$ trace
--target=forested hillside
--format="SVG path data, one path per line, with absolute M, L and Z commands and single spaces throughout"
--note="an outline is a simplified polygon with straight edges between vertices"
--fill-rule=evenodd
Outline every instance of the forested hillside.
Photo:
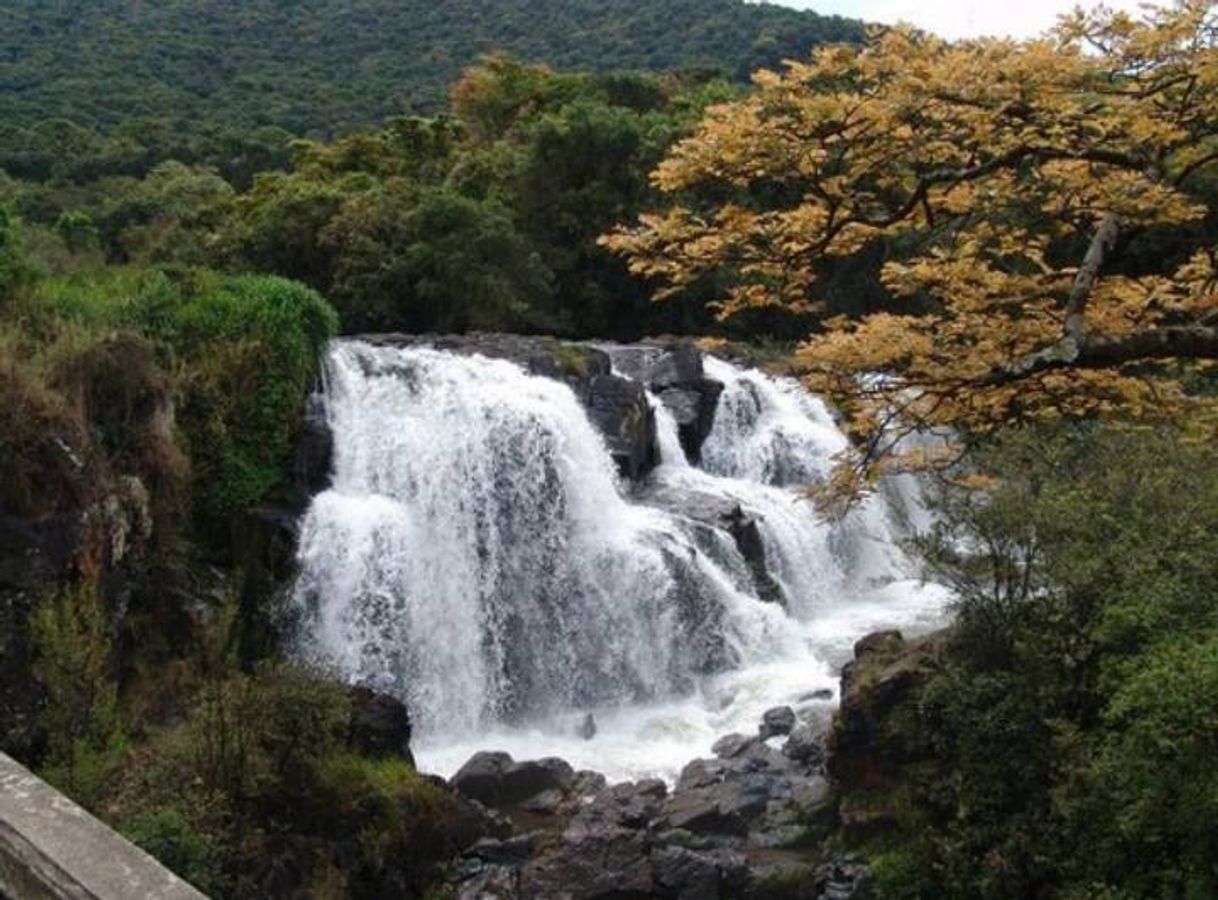
M 156 3 L 110 0 L 13 0 L 0 6 L 0 122 L 23 129 L 60 116 L 89 128 L 110 128 L 135 117 L 166 118 L 215 130 L 277 126 L 296 134 L 332 135 L 397 114 L 442 108 L 447 85 L 481 54 L 501 50 L 566 69 L 661 70 L 692 66 L 721 68 L 737 78 L 823 42 L 862 39 L 860 22 L 738 0 L 497 0 L 491 4 L 474 0 L 349 0 L 243 0 L 168 0 Z

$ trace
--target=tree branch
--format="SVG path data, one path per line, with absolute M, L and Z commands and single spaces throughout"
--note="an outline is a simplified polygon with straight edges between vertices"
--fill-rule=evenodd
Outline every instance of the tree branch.
M 981 385 L 989 387 L 1016 382 L 1047 371 L 1070 369 L 1110 369 L 1136 362 L 1173 359 L 1218 360 L 1218 327 L 1195 324 L 1151 328 L 1117 337 L 1097 334 L 1086 335 L 1079 339 L 1068 335 L 1053 345 L 996 370 L 981 380 Z
M 1117 216 L 1109 211 L 1103 218 L 1094 235 L 1068 296 L 1064 328 L 1065 336 L 1078 342 L 1082 339 L 1086 306 L 1106 257 L 1114 248 L 1119 232 Z

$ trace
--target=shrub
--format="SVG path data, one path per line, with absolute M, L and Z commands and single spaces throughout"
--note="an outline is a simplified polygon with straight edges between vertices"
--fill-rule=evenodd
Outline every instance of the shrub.
M 985 450 L 976 461 L 997 479 L 985 492 L 947 493 L 931 559 L 936 576 L 949 580 L 958 591 L 958 616 L 940 673 L 921 691 L 911 720 L 934 749 L 930 771 L 912 772 L 923 801 L 888 851 L 884 865 L 908 872 L 912 858 L 931 880 L 914 893 L 904 877 L 880 878 L 881 897 L 1021 898 L 1031 896 L 1141 900 L 1216 896 L 1218 884 L 1212 862 L 1218 852 L 1218 783 L 1213 774 L 1218 687 L 1218 466 L 1213 449 L 1169 432 L 1126 431 L 1085 426 L 1017 432 Z
M 45 777 L 87 805 L 98 795 L 123 749 L 124 742 L 118 714 L 117 686 L 113 674 L 113 644 L 111 628 L 97 585 L 87 582 L 48 593 L 32 612 L 31 633 L 35 654 L 34 672 L 45 690 L 46 702 L 40 718 L 48 746 Z
M 120 829 L 126 837 L 159 860 L 175 873 L 202 890 L 213 893 L 222 885 L 222 849 L 214 835 L 199 832 L 178 806 L 171 804 L 150 811 L 138 813 L 127 821 L 120 823 Z

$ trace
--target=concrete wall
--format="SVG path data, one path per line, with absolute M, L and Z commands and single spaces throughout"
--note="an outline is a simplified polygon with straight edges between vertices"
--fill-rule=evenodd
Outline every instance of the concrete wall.
M 204 895 L 166 869 L 161 864 L 4 754 L 0 754 L 0 896 L 20 900 L 208 900 Z

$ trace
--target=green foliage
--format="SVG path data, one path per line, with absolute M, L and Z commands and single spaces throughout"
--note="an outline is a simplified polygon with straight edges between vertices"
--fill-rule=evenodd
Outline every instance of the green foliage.
M 203 638 L 201 650 L 202 683 L 184 723 L 156 733 L 130 759 L 98 804 L 123 832 L 216 898 L 259 898 L 269 896 L 338 896 L 355 897 L 420 896 L 437 879 L 442 863 L 454 853 L 455 809 L 450 798 L 402 759 L 368 759 L 353 752 L 347 743 L 351 707 L 345 686 L 325 672 L 292 663 L 268 663 L 248 673 L 237 669 L 231 651 L 235 623 L 229 610 Z
M 33 613 L 30 629 L 35 656 L 34 671 L 45 692 L 46 701 L 39 721 L 45 733 L 48 747 L 44 776 L 86 804 L 98 795 L 118 760 L 124 741 L 118 714 L 117 687 L 113 672 L 113 642 L 111 625 L 96 585 L 89 581 L 46 594 Z
M 284 665 L 265 669 L 254 675 L 237 672 L 219 674 L 204 687 L 190 719 L 190 743 L 194 750 L 193 768 L 207 788 L 223 793 L 239 813 L 249 814 L 256 810 L 272 810 L 292 803 L 303 781 L 309 779 L 318 763 L 341 748 L 349 719 L 349 701 L 341 684 L 300 666 Z
M 0 305 L 12 299 L 30 280 L 32 273 L 22 245 L 16 216 L 2 204 L 0 204 Z
M 409 763 L 399 759 L 374 760 L 347 753 L 329 757 L 320 768 L 317 790 L 319 821 L 329 823 L 331 838 L 343 842 L 342 865 L 352 897 L 415 896 L 438 875 L 437 862 L 446 858 L 452 849 L 452 835 L 455 827 L 454 808 L 445 793 L 419 775 Z
M 183 386 L 180 419 L 190 450 L 199 512 L 205 524 L 220 525 L 233 514 L 259 501 L 282 479 L 304 403 L 324 343 L 337 329 L 337 319 L 328 304 L 315 292 L 299 284 L 271 276 L 205 277 L 183 296 L 173 315 L 171 341 L 192 371 Z
M 222 850 L 214 836 L 200 831 L 193 825 L 189 817 L 177 805 L 170 804 L 145 812 L 138 813 L 120 824 L 120 829 L 126 837 L 156 858 L 175 873 L 202 890 L 212 892 L 222 886 Z
M 199 524 L 218 533 L 229 516 L 261 500 L 282 479 L 306 394 L 310 388 L 322 347 L 337 328 L 336 314 L 318 294 L 299 284 L 271 276 L 221 276 L 201 270 L 175 274 L 156 270 L 112 270 L 43 281 L 30 302 L 21 311 L 25 328 L 38 332 L 100 332 L 115 328 L 129 329 L 172 348 L 176 361 L 177 423 L 184 435 L 194 484 L 193 497 Z M 101 357 L 95 387 L 115 389 L 137 371 L 133 354 L 111 355 Z M 119 417 L 111 423 L 120 438 L 130 421 Z M 84 363 L 78 358 L 63 368 L 79 373 Z
M 891 851 L 898 871 L 919 866 L 929 880 L 880 879 L 882 897 L 1020 898 L 1030 896 L 1153 898 L 1205 898 L 1218 892 L 1212 861 L 1218 845 L 1218 779 L 1213 768 L 1218 667 L 1218 600 L 1214 566 L 1218 556 L 1218 468 L 1211 448 L 1193 445 L 1172 434 L 1078 428 L 1017 432 L 981 453 L 977 463 L 1000 479 L 984 492 L 948 490 L 932 559 L 936 576 L 949 578 L 959 593 L 958 619 L 940 673 L 925 687 L 904 726 L 936 762 L 927 772 L 910 772 L 917 798 Z

